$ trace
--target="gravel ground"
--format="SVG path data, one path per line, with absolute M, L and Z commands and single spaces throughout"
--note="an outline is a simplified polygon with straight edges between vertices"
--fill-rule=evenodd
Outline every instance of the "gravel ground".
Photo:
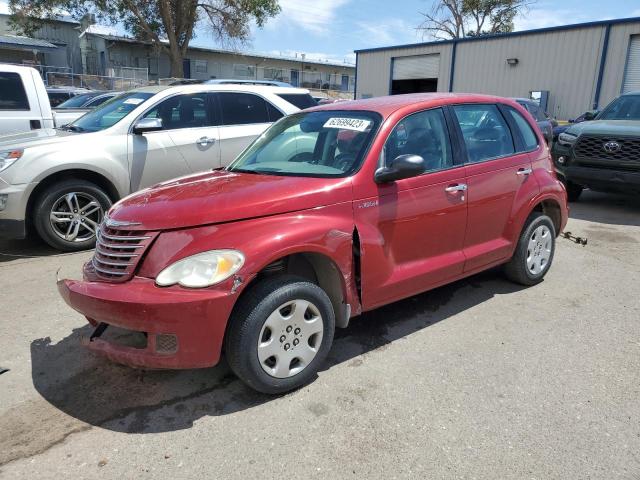
M 109 363 L 86 352 L 77 341 L 89 331 L 80 315 L 67 308 L 55 290 L 55 275 L 77 277 L 90 252 L 59 256 L 34 241 L 0 243 L 0 366 L 11 369 L 0 376 L 0 479 L 66 478 L 339 478 L 640 479 L 640 200 L 588 192 L 573 206 L 568 231 L 590 238 L 586 248 L 560 239 L 553 267 L 543 284 L 525 289 L 505 281 L 498 271 L 491 271 L 363 315 L 338 334 L 328 362 L 315 382 L 303 389 L 277 399 L 252 392 L 238 381 L 224 364 L 211 369 L 177 372 L 142 372 Z

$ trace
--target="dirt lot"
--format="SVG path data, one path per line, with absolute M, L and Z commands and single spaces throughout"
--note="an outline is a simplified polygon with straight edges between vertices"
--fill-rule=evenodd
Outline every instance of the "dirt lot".
M 553 269 L 542 284 L 526 290 L 507 282 L 494 270 L 355 318 L 348 330 L 339 331 L 329 361 L 313 385 L 277 399 L 253 393 L 232 376 L 225 364 L 208 370 L 177 372 L 140 372 L 93 357 L 78 345 L 79 337 L 89 332 L 82 318 L 65 306 L 55 290 L 55 274 L 78 277 L 80 266 L 92 253 L 56 255 L 35 242 L 0 242 L 0 366 L 11 369 L 0 376 L 0 479 L 56 478 L 343 478 L 640 479 L 640 200 L 588 193 L 573 208 L 568 230 L 590 238 L 585 248 L 560 239 Z

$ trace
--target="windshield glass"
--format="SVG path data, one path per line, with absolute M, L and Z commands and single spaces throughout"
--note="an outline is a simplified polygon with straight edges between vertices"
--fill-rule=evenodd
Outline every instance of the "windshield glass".
M 340 177 L 347 176 L 357 171 L 380 123 L 380 115 L 371 112 L 357 111 L 339 111 L 335 110 L 295 114 L 284 118 L 277 122 L 264 133 L 227 168 L 229 171 L 272 175 L 322 177 Z
M 63 102 L 55 108 L 61 109 L 64 108 L 79 108 L 83 106 L 87 101 L 94 97 L 98 95 L 98 93 L 93 93 L 87 94 L 78 95 L 67 100 Z
M 625 96 L 622 96 L 618 98 L 611 103 L 598 115 L 597 120 L 640 120 L 640 95 L 629 95 Z
M 89 131 L 94 132 L 108 128 L 114 125 L 127 115 L 139 105 L 154 95 L 154 93 L 133 91 L 116 97 L 104 103 L 92 111 L 82 116 L 74 122 L 64 128 L 79 132 Z

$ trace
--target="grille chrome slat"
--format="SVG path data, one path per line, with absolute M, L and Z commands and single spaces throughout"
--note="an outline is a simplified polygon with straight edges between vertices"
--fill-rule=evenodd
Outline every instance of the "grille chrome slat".
M 96 247 L 91 263 L 94 275 L 101 280 L 111 282 L 124 282 L 133 276 L 140 259 L 157 234 L 157 232 L 146 232 L 109 228 L 102 224 L 98 230 L 96 237 Z

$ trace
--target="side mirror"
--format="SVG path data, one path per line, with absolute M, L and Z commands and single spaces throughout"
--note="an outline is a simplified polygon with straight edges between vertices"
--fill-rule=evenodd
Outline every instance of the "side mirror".
M 408 154 L 406 155 L 401 155 L 395 158 L 388 167 L 382 167 L 377 170 L 374 177 L 376 183 L 386 183 L 417 176 L 425 172 L 425 161 L 421 156 L 417 155 Z
M 143 133 L 162 130 L 163 126 L 162 123 L 162 119 L 158 118 L 143 118 L 136 122 L 133 128 L 133 133 L 137 135 L 143 134 Z
M 585 121 L 590 121 L 594 119 L 596 119 L 595 118 L 599 112 L 599 111 L 595 110 L 597 111 L 590 111 L 585 113 L 584 116 Z

